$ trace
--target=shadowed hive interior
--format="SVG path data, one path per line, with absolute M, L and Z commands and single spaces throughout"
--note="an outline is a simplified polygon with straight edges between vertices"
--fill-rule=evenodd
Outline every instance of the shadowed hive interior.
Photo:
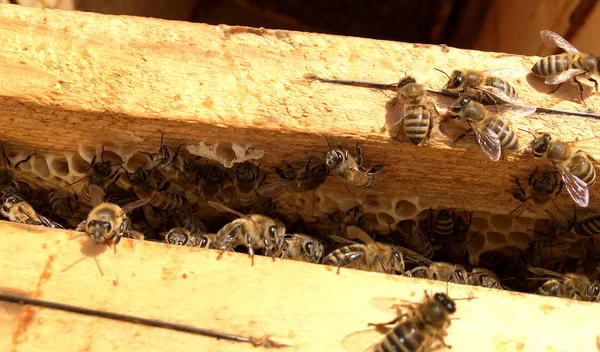
M 418 197 L 402 198 L 370 194 L 368 190 L 348 189 L 341 191 L 336 187 L 341 181 L 330 175 L 326 183 L 314 191 L 299 193 L 286 191 L 283 186 L 273 194 L 264 194 L 262 185 L 286 184 L 271 168 L 260 167 L 260 158 L 269 151 L 256 150 L 246 145 L 226 144 L 213 146 L 202 142 L 197 145 L 180 146 L 178 158 L 185 160 L 185 167 L 195 170 L 189 178 L 194 184 L 193 189 L 184 189 L 175 182 L 170 182 L 160 191 L 166 194 L 179 194 L 185 197 L 186 210 L 194 213 L 206 226 L 209 232 L 215 233 L 236 216 L 220 213 L 206 204 L 207 199 L 220 202 L 243 213 L 260 213 L 279 218 L 285 222 L 288 230 L 297 231 L 298 220 L 309 225 L 305 228 L 318 233 L 339 231 L 340 224 L 360 226 L 378 241 L 396 242 L 390 232 L 397 232 L 399 225 L 407 220 L 412 220 L 422 228 L 428 228 L 431 214 L 434 218 L 442 208 L 430 208 L 421 204 Z M 69 190 L 63 193 L 77 197 L 93 162 L 111 161 L 111 171 L 116 178 L 114 184 L 115 188 L 128 190 L 127 196 L 108 191 L 112 184 L 107 187 L 106 200 L 122 205 L 137 198 L 126 181 L 138 168 L 147 168 L 153 158 L 138 151 L 99 145 L 95 147 L 80 146 L 77 153 L 46 153 L 23 150 L 15 152 L 16 148 L 6 147 L 6 153 L 12 165 L 18 165 L 14 172 L 14 178 L 31 186 L 23 195 L 33 204 L 49 204 L 48 198 L 40 201 L 39 197 L 48 197 L 46 192 L 35 192 L 39 190 Z M 471 268 L 480 265 L 480 255 L 507 248 L 525 253 L 535 238 L 534 230 L 541 232 L 546 230 L 541 220 L 475 211 L 471 212 L 467 209 L 445 209 L 463 219 L 470 219 L 470 226 L 466 238 L 467 258 L 462 262 L 454 262 Z M 243 162 L 249 162 L 261 171 L 256 183 L 261 185 L 253 195 L 253 205 L 236 203 L 236 173 Z M 163 241 L 165 233 L 176 225 L 164 218 L 172 213 L 154 208 L 161 225 L 153 226 L 140 209 L 134 210 L 131 214 L 134 229 L 143 232 L 148 240 Z M 222 172 L 218 192 L 213 196 L 204 196 L 200 171 L 210 168 Z M 72 228 L 85 218 L 90 209 L 80 205 L 82 209 L 72 218 L 66 219 L 53 212 L 52 206 L 43 207 L 39 205 L 38 212 L 53 219 L 68 228 Z M 303 163 L 292 166 L 301 175 L 304 168 Z M 324 161 L 312 157 L 313 167 Z M 359 215 L 364 216 L 360 225 L 357 220 Z M 170 146 L 169 150 L 172 154 L 177 147 Z M 432 259 L 438 258 L 437 250 Z M 271 200 L 275 208 L 269 208 Z

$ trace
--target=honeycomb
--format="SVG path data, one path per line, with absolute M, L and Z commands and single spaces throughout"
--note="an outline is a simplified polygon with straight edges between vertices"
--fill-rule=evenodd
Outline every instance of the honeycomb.
M 302 194 L 293 194 L 281 192 L 274 197 L 275 202 L 282 205 L 277 209 L 284 213 L 296 213 L 312 222 L 329 218 L 327 214 L 342 213 L 358 205 L 378 233 L 384 235 L 390 232 L 390 227 L 404 220 L 423 220 L 427 215 L 430 209 L 420 204 L 418 197 L 404 198 L 367 195 L 361 201 L 349 193 L 331 192 L 326 185 L 313 192 Z M 15 178 L 26 182 L 34 188 L 45 189 L 54 189 L 65 187 L 82 179 L 94 158 L 118 164 L 130 173 L 147 162 L 147 156 L 135 150 L 129 150 L 112 146 L 97 147 L 80 146 L 77 153 L 35 153 L 28 162 L 21 163 L 15 171 Z M 476 265 L 480 254 L 492 250 L 508 246 L 526 249 L 531 241 L 535 223 L 534 219 L 481 212 L 474 212 L 472 216 L 471 229 L 474 237 L 468 245 L 471 264 Z M 206 158 L 230 168 L 241 162 L 258 160 L 263 157 L 265 151 L 253 149 L 247 145 L 229 144 L 212 145 L 202 142 L 197 145 L 188 145 L 187 149 L 191 154 Z M 32 154 L 22 150 L 16 152 L 6 149 L 8 160 L 14 165 Z M 230 182 L 226 182 L 223 186 L 222 194 L 233 194 L 235 186 Z M 270 173 L 266 182 L 276 182 L 280 181 L 276 174 Z M 458 213 L 464 213 L 468 210 L 457 209 Z

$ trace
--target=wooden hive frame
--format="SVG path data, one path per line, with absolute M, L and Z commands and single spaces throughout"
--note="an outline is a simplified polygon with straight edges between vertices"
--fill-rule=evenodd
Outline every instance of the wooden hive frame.
M 420 206 L 443 206 L 506 214 L 515 207 L 504 190 L 512 186 L 509 174 L 525 178 L 536 165 L 547 165 L 525 153 L 511 153 L 498 162 L 487 161 L 475 143 L 467 142 L 452 147 L 447 141 L 433 140 L 428 146 L 415 147 L 407 143 L 392 143 L 380 130 L 388 97 L 378 91 L 308 82 L 302 78 L 306 72 L 328 77 L 394 82 L 403 70 L 434 87 L 441 87 L 446 81 L 433 67 L 448 71 L 454 68 L 531 67 L 538 58 L 440 47 L 306 33 L 184 23 L 141 18 L 33 9 L 4 5 L 0 7 L 0 36 L 3 44 L 0 59 L 0 137 L 7 145 L 42 151 L 75 152 L 81 145 L 112 144 L 136 150 L 155 151 L 162 131 L 169 145 L 234 142 L 266 151 L 260 165 L 268 166 L 325 150 L 325 134 L 348 148 L 360 141 L 368 163 L 386 163 L 374 194 L 391 194 L 401 197 L 417 197 Z M 344 350 L 344 337 L 369 323 L 389 320 L 391 312 L 381 313 L 369 303 L 382 296 L 419 301 L 424 290 L 446 290 L 445 284 L 343 269 L 341 276 L 324 266 L 257 258 L 253 268 L 245 254 L 230 254 L 215 262 L 216 252 L 125 240 L 116 253 L 110 251 L 90 252 L 87 239 L 69 240 L 75 233 L 0 223 L 3 291 L 54 301 L 163 319 L 233 333 L 257 336 L 267 334 L 290 345 L 289 350 Z M 460 319 L 453 322 L 447 341 L 456 350 L 537 351 L 542 349 L 568 351 L 600 349 L 600 305 L 464 286 L 448 285 L 452 297 L 477 297 L 459 304 Z M 0 349 L 20 351 L 48 350 L 50 346 L 68 351 L 93 350 L 247 350 L 249 346 L 49 310 L 0 303 Z M 525 120 L 522 128 L 548 131 L 567 142 L 582 138 L 582 147 L 599 160 L 600 149 L 593 139 L 600 130 L 600 121 L 569 116 L 536 114 Z M 576 88 L 563 88 L 551 96 L 541 81 L 526 77 L 516 86 L 524 102 L 537 106 L 582 110 Z M 599 112 L 600 99 L 594 95 L 587 100 L 587 107 Z M 599 211 L 599 197 L 592 197 L 588 212 Z M 92 259 L 74 262 L 89 255 L 99 260 L 103 276 Z M 382 336 L 358 339 L 366 345 Z M 558 204 L 565 207 L 571 200 L 562 196 Z M 518 134 L 524 140 L 530 140 L 527 133 Z M 223 156 L 234 152 L 225 147 Z

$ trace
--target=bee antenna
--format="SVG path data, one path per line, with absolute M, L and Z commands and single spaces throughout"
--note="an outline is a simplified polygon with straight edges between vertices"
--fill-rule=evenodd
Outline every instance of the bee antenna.
M 162 132 L 161 135 L 160 144 L 161 148 L 163 146 L 163 142 L 164 134 L 166 133 Z
M 527 129 L 519 128 L 518 128 L 520 131 L 531 134 L 534 138 L 537 137 L 535 133 Z
M 101 162 L 104 162 L 103 158 L 104 150 L 104 145 L 102 145 L 101 150 Z
M 436 68 L 433 68 L 437 71 L 440 72 L 445 75 L 449 80 L 450 78 L 450 76 L 445 72 L 440 69 Z
M 332 149 L 329 141 L 327 136 L 325 136 L 327 143 L 329 149 L 331 150 Z
M 6 153 L 4 144 L 2 142 L 2 149 L 4 165 L 5 171 L 8 172 L 8 166 L 12 165 L 11 164 L 10 161 L 7 156 Z

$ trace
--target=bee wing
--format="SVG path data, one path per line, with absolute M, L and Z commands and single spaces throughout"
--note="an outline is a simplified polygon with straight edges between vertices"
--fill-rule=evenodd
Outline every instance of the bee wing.
M 339 236 L 331 235 L 327 235 L 327 238 L 337 243 L 344 244 L 354 244 L 358 242 L 354 241 L 344 238 Z
M 537 108 L 534 106 L 527 105 L 509 104 L 498 104 L 500 105 L 487 106 L 488 110 L 506 123 L 512 123 L 513 125 L 521 118 L 532 114 L 536 112 Z
M 284 190 L 289 191 L 290 187 L 288 186 L 290 181 L 277 181 L 279 182 L 275 182 L 264 185 L 258 190 L 260 194 L 261 194 L 267 197 L 272 197 L 276 195 L 278 193 Z
M 392 127 L 397 125 L 401 123 L 404 118 L 404 103 L 398 98 L 395 97 L 386 103 L 386 112 L 387 110 L 386 119 L 386 126 Z
M 47 227 L 54 228 L 64 228 L 63 226 L 43 216 L 38 214 L 38 216 L 37 216 L 41 223 L 43 225 Z
M 88 191 L 89 191 L 92 202 L 92 206 L 95 207 L 101 204 L 104 200 L 105 193 L 103 189 L 99 186 L 94 184 L 90 184 L 88 187 Z
M 241 218 L 249 218 L 248 216 L 230 208 L 220 203 L 212 201 L 207 201 L 208 204 L 212 207 L 218 211 L 223 212 L 228 212 L 236 215 Z
M 554 32 L 549 30 L 541 30 L 540 35 L 542 40 L 546 46 L 551 47 L 558 47 L 564 50 L 569 53 L 580 53 L 580 51 L 571 44 L 565 39 L 561 36 Z
M 484 153 L 490 160 L 495 161 L 500 160 L 501 151 L 501 147 L 499 139 L 496 133 L 492 130 L 484 126 L 481 126 L 477 124 L 470 124 L 477 138 L 478 142 Z
M 433 263 L 431 260 L 409 249 L 402 247 L 400 247 L 400 252 L 406 256 L 405 262 L 412 262 L 411 259 L 415 261 L 416 261 L 417 264 L 421 263 L 422 264 L 429 265 Z
M 371 329 L 366 329 L 352 332 L 344 337 L 341 342 L 342 347 L 347 351 L 352 352 L 373 352 L 376 350 L 377 344 L 383 338 L 383 334 L 375 328 L 369 328 Z
M 509 213 L 510 216 L 514 218 L 521 216 L 525 210 L 526 210 L 529 205 L 529 199 L 528 197 L 525 201 L 520 204 L 520 205 L 510 212 Z
M 356 226 L 349 226 L 346 228 L 346 232 L 349 238 L 357 238 L 367 245 L 373 245 L 380 249 L 382 249 L 381 248 L 377 242 L 372 239 L 372 237 L 365 232 L 363 230 Z
M 563 275 L 562 275 L 558 273 L 547 269 L 536 267 L 529 267 L 528 270 L 538 276 L 546 276 L 558 278 L 563 278 Z
M 131 202 L 127 204 L 122 207 L 122 214 L 125 214 L 130 212 L 135 209 L 144 205 L 150 201 L 150 198 L 144 198 L 146 199 L 142 199 L 135 201 Z
M 553 220 L 562 223 L 563 221 L 567 221 L 566 217 L 557 205 L 553 198 L 549 203 L 547 209 L 546 207 L 546 212 L 550 215 Z
M 489 86 L 477 86 L 477 89 L 481 90 L 499 99 L 504 102 L 515 104 L 519 104 L 520 100 L 514 97 L 511 97 L 507 95 L 502 90 L 495 87 Z
M 564 82 L 578 75 L 585 73 L 586 71 L 582 69 L 570 69 L 565 71 L 564 71 L 556 75 L 552 75 L 545 78 L 545 83 L 548 84 L 559 84 Z
M 557 168 L 562 177 L 562 179 L 568 192 L 571 196 L 575 203 L 582 207 L 587 207 L 589 203 L 589 190 L 588 186 L 585 182 L 578 178 L 569 171 L 559 165 L 556 165 Z
M 493 76 L 498 77 L 504 79 L 517 79 L 525 77 L 528 73 L 529 72 L 523 69 L 511 68 L 503 68 L 501 69 L 497 69 L 485 70 L 481 72 L 484 73 L 488 75 L 489 76 Z

